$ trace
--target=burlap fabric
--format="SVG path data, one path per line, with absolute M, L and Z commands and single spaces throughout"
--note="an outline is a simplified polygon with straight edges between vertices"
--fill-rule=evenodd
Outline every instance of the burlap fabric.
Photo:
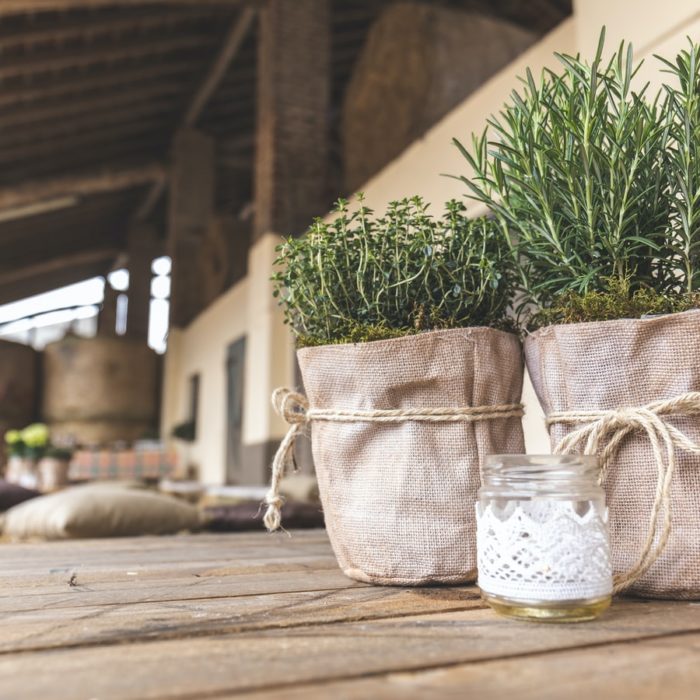
M 537 331 L 525 339 L 526 362 L 535 390 L 546 413 L 581 410 L 606 410 L 643 406 L 657 400 L 672 399 L 692 391 L 700 391 L 700 310 L 646 319 L 552 326 Z M 669 541 L 660 556 L 647 572 L 628 590 L 644 597 L 700 598 L 700 456 L 680 450 L 676 452 L 677 466 L 672 478 L 670 496 L 672 527 Z M 609 467 L 604 481 L 609 509 L 613 566 L 616 574 L 623 574 L 633 567 L 644 545 L 657 483 L 657 473 L 649 438 L 638 429 L 627 436 Z M 700 442 L 700 416 L 667 416 L 664 420 L 681 431 L 694 443 Z M 576 426 L 553 423 L 549 428 L 553 447 Z
M 480 482 L 480 462 L 490 453 L 522 453 L 524 446 L 520 417 L 473 422 L 405 422 L 388 424 L 368 422 L 311 422 L 312 447 L 328 534 L 339 564 L 346 575 L 357 580 L 380 584 L 411 585 L 472 581 L 476 576 L 476 528 L 474 507 Z M 523 368 L 521 344 L 516 336 L 484 327 L 431 332 L 386 341 L 305 348 L 297 353 L 310 406 L 315 409 L 357 410 L 462 407 L 518 403 L 521 396 Z

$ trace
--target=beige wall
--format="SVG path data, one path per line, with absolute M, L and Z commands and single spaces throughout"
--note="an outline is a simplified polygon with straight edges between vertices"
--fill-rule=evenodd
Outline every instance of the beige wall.
M 196 442 L 187 448 L 178 441 L 174 442 L 182 456 L 199 467 L 201 479 L 208 483 L 222 483 L 225 477 L 226 450 L 226 355 L 228 346 L 247 332 L 248 280 L 244 280 L 221 296 L 185 330 L 176 330 L 170 334 L 164 372 L 164 401 L 162 422 L 163 436 L 169 436 L 174 425 L 188 418 L 188 380 L 193 374 L 200 373 L 199 411 Z
M 631 41 L 640 56 L 656 52 L 655 46 L 668 39 L 675 40 L 682 39 L 690 32 L 689 28 L 700 16 L 700 2 L 696 0 L 667 0 L 663 2 L 656 0 L 573 0 L 576 23 L 577 46 L 583 55 L 590 55 L 596 48 L 601 27 L 605 25 L 610 47 L 614 46 L 622 40 Z
M 285 427 L 269 408 L 269 394 L 276 385 L 293 383 L 292 345 L 270 294 L 269 273 L 277 237 L 270 234 L 257 243 L 249 255 L 249 277 L 220 298 L 187 329 L 172 334 L 166 363 L 163 416 L 165 431 L 185 415 L 187 378 L 195 371 L 202 372 L 200 436 L 191 453 L 201 464 L 204 481 L 219 483 L 225 476 L 225 405 L 224 366 L 226 346 L 243 333 L 249 333 L 245 396 L 244 441 L 251 444 L 282 436 Z M 700 0 L 675 0 L 661 4 L 656 0 L 576 0 L 575 14 L 480 88 L 364 186 L 368 205 L 380 210 L 391 200 L 421 193 L 438 212 L 444 200 L 465 195 L 464 185 L 440 174 L 469 174 L 465 163 L 451 142 L 452 136 L 468 142 L 472 131 L 482 131 L 487 117 L 500 108 L 528 65 L 536 72 L 545 65 L 555 65 L 553 51 L 590 54 L 596 44 L 601 24 L 607 24 L 610 48 L 623 36 L 633 41 L 641 58 L 658 52 L 672 54 L 684 43 L 686 34 L 700 40 Z M 530 453 L 550 451 L 540 409 L 528 380 L 524 391 L 526 443 Z M 659 81 L 654 59 L 648 58 L 641 76 Z
M 270 396 L 274 387 L 294 384 L 293 340 L 283 321 L 283 316 L 272 295 L 271 270 L 280 236 L 269 234 L 262 237 L 252 248 L 249 255 L 249 275 L 221 296 L 185 329 L 173 329 L 169 336 L 164 371 L 162 434 L 167 437 L 178 423 L 187 419 L 189 407 L 188 382 L 192 374 L 200 374 L 200 401 L 196 441 L 188 446 L 172 440 L 182 459 L 198 466 L 201 478 L 205 483 L 219 484 L 224 482 L 226 473 L 226 422 L 227 416 L 226 375 L 226 357 L 228 345 L 246 335 L 246 367 L 244 388 L 243 444 L 254 445 L 284 436 L 285 423 L 271 409 Z

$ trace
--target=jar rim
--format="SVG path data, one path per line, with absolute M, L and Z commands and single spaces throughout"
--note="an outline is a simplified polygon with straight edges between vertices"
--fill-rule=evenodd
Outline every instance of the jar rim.
M 600 474 L 598 458 L 594 455 L 490 455 L 486 457 L 482 466 L 482 480 L 484 485 L 493 486 L 519 485 L 546 486 L 569 484 L 589 485 L 596 482 Z
M 550 454 L 493 454 L 485 456 L 484 467 L 531 467 L 552 468 L 572 466 L 581 466 L 585 468 L 598 468 L 598 459 L 596 455 L 568 454 L 564 455 Z

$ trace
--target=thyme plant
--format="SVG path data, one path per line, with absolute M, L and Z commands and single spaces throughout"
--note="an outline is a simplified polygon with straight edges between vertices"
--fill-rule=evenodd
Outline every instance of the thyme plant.
M 618 317 L 626 315 L 646 300 L 652 309 L 684 307 L 677 295 L 692 295 L 700 285 L 697 261 L 700 253 L 700 109 L 698 93 L 697 46 L 680 56 L 675 65 L 666 61 L 667 68 L 677 76 L 679 85 L 649 98 L 646 86 L 636 93 L 631 87 L 639 66 L 633 63 L 631 46 L 623 43 L 608 62 L 603 62 L 604 30 L 592 63 L 585 63 L 579 56 L 557 55 L 562 71 L 543 70 L 538 82 L 528 69 L 521 92 L 516 90 L 500 114 L 488 120 L 493 141 L 485 133 L 472 139 L 471 150 L 454 141 L 474 171 L 473 178 L 461 177 L 472 197 L 487 204 L 503 224 L 515 232 L 519 279 L 523 293 L 521 307 L 558 308 L 561 321 L 569 316 L 562 304 L 578 308 L 572 316 L 580 320 L 604 320 L 594 311 L 601 308 L 600 295 L 607 295 L 605 319 L 616 313 L 609 306 L 621 301 L 621 290 L 626 290 L 628 302 L 642 289 L 634 304 L 618 304 Z
M 286 321 L 292 326 L 300 346 L 375 340 L 400 336 L 433 329 L 480 325 L 510 328 L 506 313 L 513 296 L 513 267 L 510 249 L 496 222 L 483 218 L 471 220 L 466 217 L 464 204 L 454 201 L 448 202 L 443 216 L 437 220 L 427 212 L 428 207 L 419 196 L 391 203 L 383 216 L 376 216 L 363 204 L 351 214 L 346 200 L 338 200 L 334 219 L 329 223 L 317 218 L 304 237 L 287 239 L 278 247 L 277 272 L 273 275 L 274 293 L 284 308 Z

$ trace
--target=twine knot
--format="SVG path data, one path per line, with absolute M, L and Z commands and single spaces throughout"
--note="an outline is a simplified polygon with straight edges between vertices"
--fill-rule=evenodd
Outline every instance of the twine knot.
M 610 464 L 616 456 L 625 438 L 632 432 L 641 430 L 645 432 L 651 446 L 657 471 L 657 481 L 647 534 L 640 557 L 630 571 L 616 576 L 614 589 L 616 593 L 625 590 L 643 575 L 656 561 L 668 542 L 672 527 L 672 517 L 670 501 L 670 486 L 677 462 L 676 451 L 680 449 L 695 454 L 700 454 L 700 445 L 693 442 L 683 433 L 664 419 L 669 416 L 700 416 L 700 392 L 688 392 L 672 399 L 655 401 L 640 407 L 624 407 L 610 410 L 566 411 L 550 413 L 546 421 L 548 427 L 554 424 L 575 425 L 584 424 L 561 439 L 553 451 L 557 454 L 567 454 L 582 449 L 583 454 L 599 454 L 601 471 L 600 482 L 604 479 Z M 659 533 L 659 520 L 663 512 L 663 520 Z
M 272 397 L 272 403 L 275 410 L 289 425 L 304 423 L 307 421 L 307 413 L 309 406 L 306 397 L 299 393 L 290 390 L 290 389 L 281 387 L 274 390 Z
M 272 403 L 275 410 L 290 426 L 276 453 L 273 461 L 270 487 L 265 497 L 264 501 L 267 506 L 263 521 L 269 531 L 279 530 L 281 526 L 281 509 L 284 503 L 284 499 L 279 493 L 280 482 L 289 466 L 296 472 L 296 465 L 294 461 L 294 446 L 298 433 L 302 431 L 308 420 L 308 401 L 303 395 L 286 388 L 277 388 L 272 395 Z

